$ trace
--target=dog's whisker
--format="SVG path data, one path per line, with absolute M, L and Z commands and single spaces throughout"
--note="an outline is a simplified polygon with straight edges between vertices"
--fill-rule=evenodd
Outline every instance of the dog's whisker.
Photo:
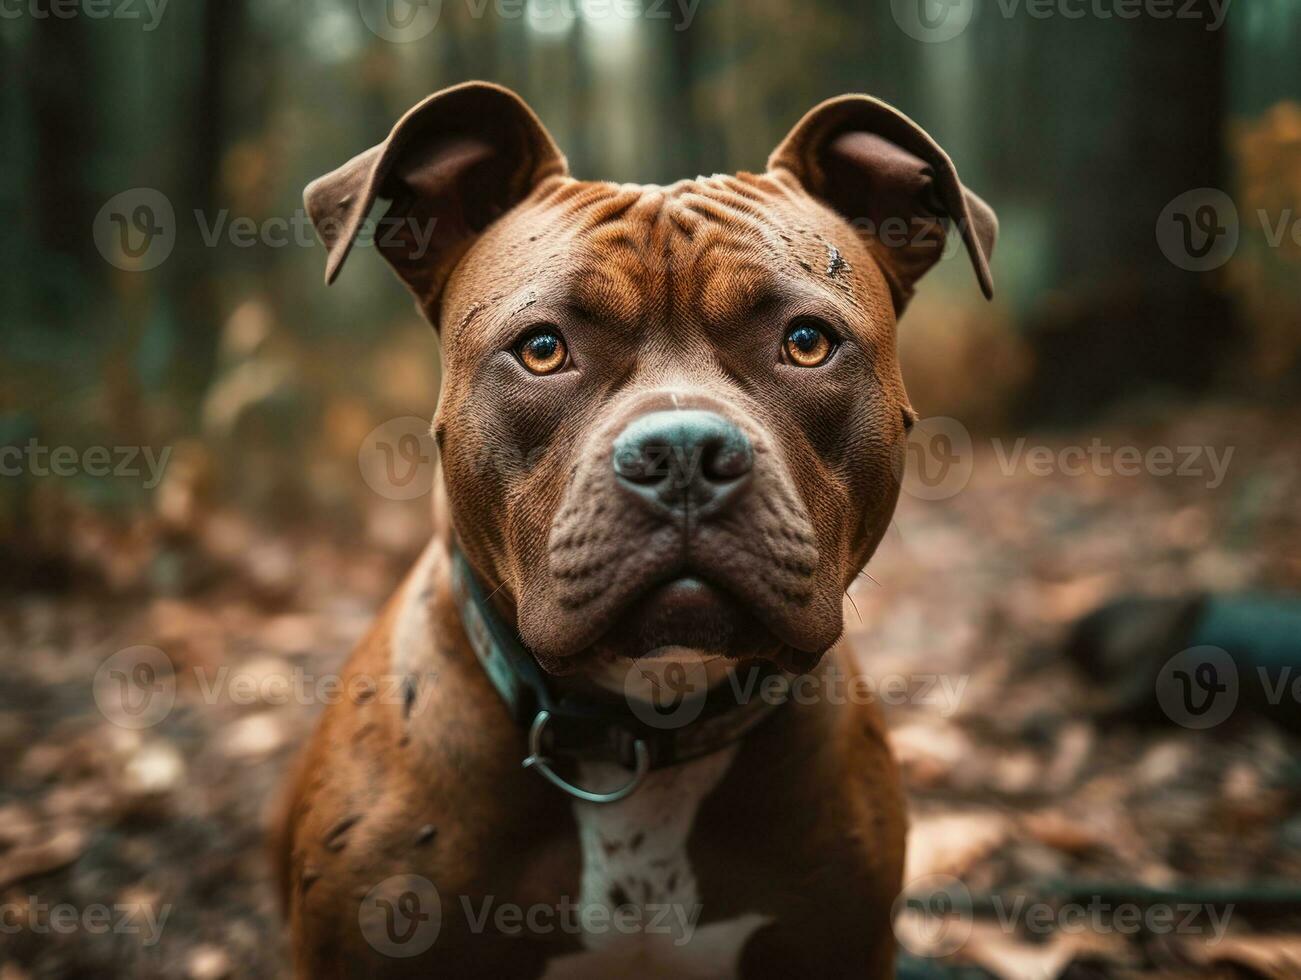
M 861 615 L 852 597 L 846 589 L 845 595 L 854 609 L 860 623 L 861 625 L 863 622 Z

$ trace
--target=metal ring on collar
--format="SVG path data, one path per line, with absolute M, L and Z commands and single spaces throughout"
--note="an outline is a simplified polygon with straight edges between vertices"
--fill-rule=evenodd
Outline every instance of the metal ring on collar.
M 642 739 L 634 741 L 635 769 L 632 778 L 623 786 L 609 793 L 594 793 L 571 784 L 551 768 L 552 760 L 541 754 L 542 738 L 546 726 L 551 716 L 547 710 L 539 710 L 531 726 L 529 737 L 529 754 L 522 764 L 524 768 L 533 768 L 553 784 L 576 799 L 595 804 L 604 804 L 616 802 L 630 796 L 638 787 L 650 769 L 650 757 L 648 748 Z

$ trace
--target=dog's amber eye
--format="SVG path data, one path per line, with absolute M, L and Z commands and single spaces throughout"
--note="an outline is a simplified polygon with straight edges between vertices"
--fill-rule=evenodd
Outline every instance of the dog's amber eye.
M 516 355 L 524 366 L 534 374 L 542 375 L 551 374 L 563 367 L 567 360 L 568 354 L 564 340 L 555 329 L 544 327 L 533 331 L 516 346 Z
M 799 319 L 792 323 L 785 336 L 783 346 L 785 355 L 792 365 L 809 368 L 820 366 L 830 357 L 835 345 L 831 335 L 818 321 L 810 319 Z

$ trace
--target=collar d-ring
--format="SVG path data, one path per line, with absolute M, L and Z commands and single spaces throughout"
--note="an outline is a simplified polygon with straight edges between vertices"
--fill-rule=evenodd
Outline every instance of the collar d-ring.
M 606 804 L 616 802 L 630 796 L 638 787 L 650 769 L 650 753 L 644 740 L 636 739 L 633 746 L 635 761 L 635 769 L 631 778 L 624 786 L 608 793 L 595 793 L 574 785 L 566 780 L 551 768 L 552 760 L 542 754 L 542 739 L 547 724 L 551 717 L 550 712 L 544 709 L 538 711 L 531 726 L 529 736 L 529 755 L 522 762 L 523 768 L 533 768 L 553 784 L 577 800 L 597 804 Z

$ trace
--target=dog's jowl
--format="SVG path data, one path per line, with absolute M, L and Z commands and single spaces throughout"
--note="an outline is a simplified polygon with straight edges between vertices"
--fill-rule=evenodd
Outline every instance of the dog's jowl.
M 306 205 L 328 250 L 327 279 L 333 281 L 378 200 L 394 232 L 375 242 L 441 335 L 444 379 L 434 429 L 440 453 L 431 544 L 348 665 L 349 674 L 400 678 L 403 698 L 356 698 L 328 707 L 293 779 L 274 844 L 299 976 L 892 976 L 891 907 L 901 885 L 905 825 L 900 788 L 875 704 L 769 696 L 797 674 L 859 670 L 841 641 L 843 595 L 884 535 L 896 501 L 911 411 L 896 360 L 895 327 L 920 277 L 941 257 L 946 237 L 960 239 L 985 294 L 997 221 L 930 137 L 906 116 L 867 96 L 838 97 L 811 110 L 771 154 L 765 171 L 644 186 L 576 180 L 534 113 L 506 89 L 474 82 L 437 93 L 404 115 L 385 141 L 308 186 Z

